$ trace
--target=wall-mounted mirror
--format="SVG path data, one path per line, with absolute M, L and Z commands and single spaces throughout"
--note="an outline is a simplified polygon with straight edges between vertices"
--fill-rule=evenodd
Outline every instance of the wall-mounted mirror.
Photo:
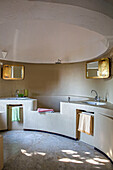
M 104 59 L 93 60 L 86 63 L 86 78 L 108 78 L 110 75 L 110 59 L 108 58 L 102 58 Z
M 20 80 L 24 79 L 24 66 L 20 65 L 3 65 L 2 78 L 6 80 Z

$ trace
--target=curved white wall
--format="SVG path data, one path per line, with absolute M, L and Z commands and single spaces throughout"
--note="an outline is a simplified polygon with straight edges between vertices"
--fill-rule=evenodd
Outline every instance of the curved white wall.
M 16 89 L 22 89 L 27 88 L 29 91 L 29 96 L 33 97 L 38 99 L 38 105 L 40 102 L 40 106 L 52 107 L 56 109 L 58 112 L 59 108 L 59 102 L 65 100 L 67 100 L 67 96 L 73 95 L 78 96 L 82 96 L 86 97 L 90 96 L 90 97 L 94 97 L 93 93 L 91 96 L 91 91 L 93 89 L 97 90 L 97 91 L 102 98 L 104 98 L 107 94 L 108 101 L 113 103 L 113 79 L 112 77 L 108 79 L 86 79 L 85 76 L 85 62 L 81 62 L 81 63 L 70 64 L 52 65 L 47 65 L 29 64 L 25 64 L 25 79 L 21 81 L 8 81 L 0 79 L 0 96 L 14 96 L 15 94 Z M 113 67 L 112 69 L 112 76 L 113 74 Z

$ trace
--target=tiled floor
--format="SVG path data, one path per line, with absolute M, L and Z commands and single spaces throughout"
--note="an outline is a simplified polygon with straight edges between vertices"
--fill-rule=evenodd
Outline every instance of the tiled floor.
M 82 142 L 73 140 L 63 137 L 56 135 L 45 133 L 30 131 L 9 131 L 5 132 L 0 132 L 3 136 L 4 144 L 4 170 L 58 170 L 92 170 L 96 169 L 105 170 L 113 170 L 113 164 L 103 155 L 95 150 L 90 146 Z

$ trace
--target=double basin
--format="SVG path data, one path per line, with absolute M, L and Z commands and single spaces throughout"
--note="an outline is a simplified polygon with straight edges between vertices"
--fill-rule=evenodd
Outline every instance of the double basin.
M 0 98 L 0 100 L 30 100 L 30 98 L 26 97 L 9 97 L 5 98 Z M 105 102 L 93 101 L 84 101 L 84 103 L 91 105 L 98 105 L 103 106 L 101 105 L 106 105 L 106 103 Z

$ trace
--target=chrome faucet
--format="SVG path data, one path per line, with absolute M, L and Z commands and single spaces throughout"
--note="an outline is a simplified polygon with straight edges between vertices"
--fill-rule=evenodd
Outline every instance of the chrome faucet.
M 70 97 L 68 97 L 68 102 L 70 102 Z
M 93 92 L 95 92 L 96 96 L 95 97 L 95 101 L 99 100 L 97 91 L 95 90 L 91 90 L 91 94 Z
M 18 97 L 19 91 L 17 88 L 15 95 L 17 96 L 15 97 Z

